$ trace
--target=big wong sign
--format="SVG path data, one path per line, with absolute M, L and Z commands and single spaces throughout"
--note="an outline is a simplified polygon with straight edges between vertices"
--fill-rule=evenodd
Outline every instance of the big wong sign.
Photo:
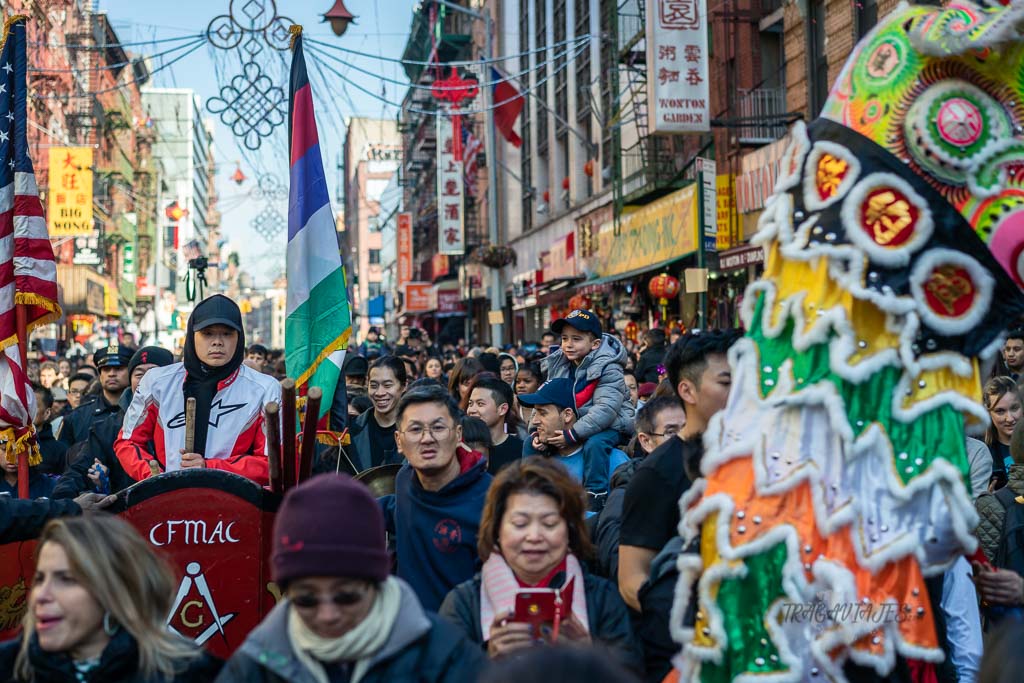
M 240 646 L 247 635 L 275 605 L 281 593 L 271 579 L 269 564 L 273 519 L 281 497 L 244 478 L 216 470 L 182 470 L 147 479 L 123 492 L 112 510 L 134 526 L 147 541 L 174 566 L 179 581 L 167 627 L 223 658 Z M 0 640 L 15 636 L 26 607 L 33 569 L 35 541 L 0 545 Z
M 50 237 L 88 236 L 94 233 L 93 216 L 93 149 L 89 147 L 54 147 L 49 149 L 49 163 L 47 207 L 48 228 Z

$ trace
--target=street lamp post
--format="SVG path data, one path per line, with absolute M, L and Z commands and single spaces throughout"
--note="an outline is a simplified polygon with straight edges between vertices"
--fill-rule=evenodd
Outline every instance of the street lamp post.
M 485 153 L 490 172 L 487 182 L 487 207 L 488 239 L 491 245 L 499 245 L 497 185 L 496 129 L 491 88 L 486 86 L 481 89 L 486 122 Z M 493 20 L 489 13 L 479 12 L 453 3 L 448 0 L 434 0 L 437 4 L 485 22 L 485 62 L 488 67 L 494 55 L 493 36 Z M 504 312 L 505 296 L 501 268 L 490 268 L 490 293 L 491 311 Z M 497 346 L 504 342 L 502 322 L 491 322 L 491 344 Z M 481 80 L 486 84 L 489 79 L 489 72 L 486 68 Z

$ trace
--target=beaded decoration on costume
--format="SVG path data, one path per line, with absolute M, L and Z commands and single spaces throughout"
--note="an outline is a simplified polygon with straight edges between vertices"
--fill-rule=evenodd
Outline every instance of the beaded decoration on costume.
M 775 195 L 763 211 L 757 241 L 767 250 L 765 274 L 745 295 L 747 336 L 731 350 L 734 386 L 727 408 L 715 418 L 705 437 L 704 478 L 681 500 L 683 537 L 699 541 L 700 555 L 684 554 L 672 621 L 673 634 L 684 646 L 677 663 L 684 681 L 844 681 L 846 663 L 869 667 L 884 677 L 894 669 L 897 656 L 930 663 L 942 658 L 924 582 L 976 547 L 972 532 L 978 520 L 969 496 L 964 422 L 988 420 L 980 402 L 983 366 L 1000 348 L 1003 328 L 1024 311 L 1024 54 L 1020 31 L 1024 0 L 987 8 L 955 1 L 942 8 L 901 5 L 854 49 L 817 122 L 794 126 Z M 683 623 L 693 595 L 697 598 L 695 623 Z

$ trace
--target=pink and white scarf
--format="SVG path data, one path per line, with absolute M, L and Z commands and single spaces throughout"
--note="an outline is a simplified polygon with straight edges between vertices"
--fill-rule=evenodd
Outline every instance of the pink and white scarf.
M 481 627 L 484 643 L 489 640 L 491 627 L 496 614 L 514 611 L 516 595 L 521 588 L 512 570 L 499 552 L 494 551 L 483 565 L 481 572 Z M 566 558 L 566 576 L 563 586 L 573 580 L 574 585 L 572 599 L 571 612 L 589 632 L 589 623 L 587 611 L 583 572 L 579 562 L 571 552 Z

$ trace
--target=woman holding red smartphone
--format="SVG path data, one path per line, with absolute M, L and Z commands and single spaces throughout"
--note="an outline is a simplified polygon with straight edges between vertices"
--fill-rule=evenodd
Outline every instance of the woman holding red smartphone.
M 588 573 L 580 562 L 594 556 L 584 519 L 586 499 L 584 490 L 559 463 L 541 456 L 532 456 L 506 466 L 493 480 L 484 506 L 479 534 L 479 554 L 484 563 L 480 574 L 450 591 L 439 612 L 461 628 L 470 640 L 484 646 L 491 658 L 499 658 L 534 645 L 568 643 L 601 645 L 628 667 L 641 671 L 642 659 L 625 606 L 612 582 Z

